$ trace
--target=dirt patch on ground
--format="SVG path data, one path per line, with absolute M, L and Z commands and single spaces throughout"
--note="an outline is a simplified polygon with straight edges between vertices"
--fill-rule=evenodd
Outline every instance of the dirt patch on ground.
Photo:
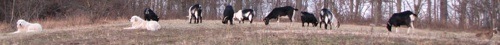
M 124 21 L 113 22 L 106 24 L 98 24 L 78 26 L 72 26 L 56 28 L 44 29 L 46 31 L 34 33 L 9 34 L 3 33 L 0 36 L 0 43 L 4 45 L 18 44 L 23 45 L 36 45 L 45 44 L 49 45 L 68 44 L 84 44 L 95 45 L 93 44 L 101 45 L 116 44 L 120 45 L 125 44 L 138 44 L 142 45 L 163 44 L 186 45 L 211 44 L 214 45 L 246 45 L 275 44 L 311 44 L 315 45 L 320 44 L 330 44 L 353 45 L 379 45 L 377 44 L 386 45 L 472 45 L 495 44 L 499 43 L 498 36 L 494 36 L 492 40 L 485 40 L 474 37 L 475 33 L 465 32 L 454 32 L 436 31 L 421 29 L 412 30 L 411 33 L 406 33 L 406 28 L 400 28 L 398 32 L 388 32 L 384 27 L 376 27 L 372 28 L 369 26 L 354 25 L 344 24 L 339 28 L 332 30 L 325 30 L 318 27 L 302 27 L 300 23 L 292 22 L 271 22 L 271 24 L 267 26 L 262 23 L 264 22 L 255 22 L 251 24 L 247 23 L 235 23 L 235 25 L 228 25 L 222 24 L 220 20 L 206 20 L 200 24 L 190 24 L 185 20 L 160 20 L 162 27 L 160 30 L 154 31 L 148 31 L 144 29 L 130 30 L 124 30 L 123 28 L 130 26 L 128 22 Z

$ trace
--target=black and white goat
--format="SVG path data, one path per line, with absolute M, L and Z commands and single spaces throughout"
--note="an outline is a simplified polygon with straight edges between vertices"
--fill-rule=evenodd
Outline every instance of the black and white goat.
M 320 24 L 320 28 L 321 28 L 321 24 L 324 24 L 325 25 L 325 29 L 328 29 L 328 25 L 330 25 L 330 29 L 334 29 L 333 28 L 335 25 L 338 29 L 340 26 L 340 24 L 336 17 L 337 16 L 334 16 L 332 12 L 327 9 L 322 9 L 320 13 L 320 18 L 321 20 L 319 26 Z
M 398 29 L 397 27 L 400 27 L 401 25 L 405 25 L 409 27 L 407 33 L 411 32 L 410 31 L 410 26 L 412 30 L 413 29 L 414 29 L 413 23 L 415 19 L 415 18 L 419 17 L 417 15 L 410 11 L 403 11 L 405 12 L 395 13 L 390 17 L 390 18 L 387 24 L 387 27 L 385 27 L 389 30 L 387 31 L 392 31 L 391 29 L 393 26 L 396 27 L 396 33 L 397 31 L 398 33 Z
M 233 21 L 234 11 L 232 6 L 228 5 L 225 7 L 225 9 L 223 13 L 224 17 L 223 15 L 223 21 L 222 22 L 223 24 L 227 24 L 228 22 L 229 21 L 231 25 L 233 25 Z
M 202 23 L 202 15 L 203 17 L 202 13 L 202 9 L 200 4 L 196 4 L 192 6 L 188 9 L 188 11 L 189 15 L 187 16 L 189 20 L 189 23 L 191 23 L 194 18 L 194 23 Z
M 159 21 L 159 17 L 154 13 L 154 11 L 148 8 L 147 7 L 144 11 L 144 17 L 146 21 Z
M 310 23 L 312 23 L 314 28 L 316 25 L 317 27 L 318 21 L 314 15 L 314 14 L 307 12 L 300 12 L 304 15 L 301 16 L 302 24 L 303 28 L 304 27 L 304 23 L 307 23 L 308 27 Z
M 239 21 L 239 23 L 243 23 L 242 22 L 244 23 L 245 20 L 249 20 L 251 24 L 253 22 L 254 12 L 252 9 L 244 9 L 242 10 L 237 11 L 239 12 L 234 13 L 234 19 L 240 20 Z
M 277 21 L 278 23 L 280 19 L 278 18 L 281 16 L 288 16 L 289 19 L 291 19 L 289 20 L 293 22 L 294 20 L 294 16 L 296 11 L 298 11 L 298 9 L 296 9 L 290 6 L 284 6 L 286 7 L 281 7 L 275 8 L 264 18 L 265 24 L 266 25 L 270 24 L 269 23 L 269 20 L 272 19 L 277 19 Z

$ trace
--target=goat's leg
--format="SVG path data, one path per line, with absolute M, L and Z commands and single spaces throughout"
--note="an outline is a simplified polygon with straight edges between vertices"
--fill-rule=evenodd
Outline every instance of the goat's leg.
M 203 22 L 203 18 L 204 17 L 200 16 L 200 23 Z
M 409 32 L 412 30 L 414 30 L 414 28 L 413 23 L 411 23 L 409 28 L 408 29 L 407 33 L 411 33 Z M 411 30 L 410 29 L 411 27 Z
M 280 18 L 278 16 L 277 20 L 278 24 L 280 22 Z
M 200 23 L 200 17 L 197 17 L 197 23 Z
M 194 24 L 195 24 L 199 23 L 197 22 L 197 18 L 192 19 L 194 20 Z
M 194 24 L 198 23 L 197 20 L 198 22 L 198 17 L 194 16 L 196 17 L 192 20 L 194 20 Z
M 304 22 L 302 22 L 302 27 L 304 27 Z
M 398 32 L 398 28 L 400 27 L 395 27 L 396 31 L 395 29 L 396 34 Z
M 240 20 L 237 22 L 241 24 L 242 21 Z
M 252 24 L 253 20 L 250 20 L 250 24 Z
M 293 15 L 292 16 L 288 16 L 291 22 L 294 22 Z
M 200 15 L 200 19 L 197 19 L 201 21 L 199 22 L 200 24 L 203 20 L 201 19 L 203 19 Z
M 234 19 L 230 19 L 232 20 L 228 20 L 230 21 L 230 25 L 234 25 L 233 22 Z
M 252 19 L 248 20 L 250 21 L 250 25 L 253 21 Z
M 310 26 L 310 23 L 307 23 L 307 26 Z
M 328 24 L 325 23 L 325 29 L 327 29 L 328 25 Z
M 330 24 L 330 29 L 333 29 L 333 24 Z
M 319 27 L 321 28 L 322 21 L 319 22 Z
M 189 23 L 193 23 L 192 22 L 193 17 L 190 17 L 189 19 Z
M 240 20 L 243 24 L 245 21 L 244 19 L 240 19 Z

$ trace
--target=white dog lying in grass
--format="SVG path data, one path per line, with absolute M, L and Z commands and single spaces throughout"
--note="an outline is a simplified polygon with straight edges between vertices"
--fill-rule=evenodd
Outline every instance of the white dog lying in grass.
M 148 21 L 144 20 L 137 16 L 132 16 L 132 19 L 131 17 L 130 22 L 132 22 L 132 26 L 131 27 L 123 28 L 126 29 L 146 29 L 151 31 L 155 31 L 161 28 L 160 24 L 156 21 Z
M 36 23 L 30 23 L 22 19 L 18 20 L 16 25 L 17 31 L 12 33 L 11 34 L 23 32 L 29 32 L 42 31 L 42 26 L 40 24 Z

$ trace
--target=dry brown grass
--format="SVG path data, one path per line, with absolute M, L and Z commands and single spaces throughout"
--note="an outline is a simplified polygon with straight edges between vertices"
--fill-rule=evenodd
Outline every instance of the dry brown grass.
M 116 44 L 120 45 L 125 44 L 145 44 L 143 45 L 162 44 L 187 45 L 209 44 L 216 45 L 250 45 L 273 44 L 301 44 L 324 45 L 328 44 L 351 45 L 472 45 L 495 44 L 499 42 L 498 36 L 494 36 L 491 40 L 480 40 L 473 35 L 476 33 L 464 32 L 452 32 L 440 31 L 421 29 L 413 30 L 412 33 L 406 33 L 406 28 L 400 28 L 401 32 L 387 32 L 385 28 L 381 27 L 374 27 L 372 31 L 369 26 L 343 24 L 340 28 L 333 30 L 324 30 L 317 27 L 302 27 L 300 23 L 292 22 L 279 22 L 281 23 L 271 22 L 270 26 L 266 26 L 261 22 L 254 22 L 253 24 L 243 23 L 245 24 L 236 23 L 233 25 L 223 25 L 220 20 L 207 20 L 200 24 L 190 24 L 185 20 L 159 20 L 163 28 L 157 31 L 148 31 L 144 29 L 130 30 L 125 30 L 121 28 L 130 26 L 126 20 L 119 20 L 107 23 L 62 27 L 43 29 L 47 31 L 36 33 L 12 34 L 0 34 L 0 44 L 6 45 L 15 44 L 25 45 L 42 44 L 54 45 L 59 44 L 94 44 L 101 45 Z

